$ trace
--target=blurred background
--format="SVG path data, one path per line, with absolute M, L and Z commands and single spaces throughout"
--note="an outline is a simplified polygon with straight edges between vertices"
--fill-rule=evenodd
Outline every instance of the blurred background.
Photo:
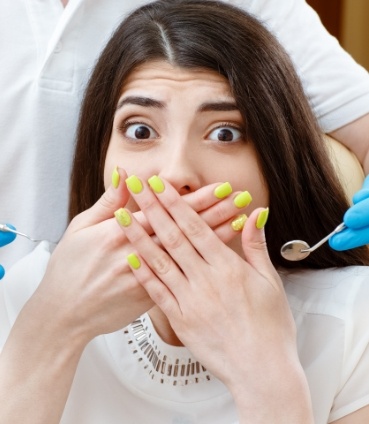
M 355 60 L 363 66 L 369 71 L 369 0 L 306 0 L 318 13 L 323 23 L 330 33 L 336 37 L 344 48 L 353 56 Z

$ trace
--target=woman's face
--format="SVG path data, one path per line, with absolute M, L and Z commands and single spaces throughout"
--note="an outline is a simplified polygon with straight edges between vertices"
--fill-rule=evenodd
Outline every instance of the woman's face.
M 141 66 L 131 73 L 123 87 L 114 118 L 113 128 L 104 168 L 104 182 L 106 187 L 110 185 L 112 172 L 115 166 L 123 167 L 129 175 L 134 174 L 146 179 L 156 174 L 170 181 L 180 194 L 188 193 L 210 183 L 229 181 L 234 190 L 247 190 L 254 196 L 249 211 L 258 206 L 268 206 L 268 193 L 258 163 L 257 158 L 252 142 L 244 137 L 244 123 L 241 115 L 237 108 L 226 79 L 213 71 L 175 68 L 166 62 L 151 62 Z M 133 211 L 138 207 L 131 200 L 127 206 Z

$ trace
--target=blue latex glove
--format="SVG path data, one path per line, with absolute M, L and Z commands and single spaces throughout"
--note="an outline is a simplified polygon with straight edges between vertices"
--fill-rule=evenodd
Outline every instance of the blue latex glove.
M 353 200 L 353 206 L 348 209 L 344 216 L 343 220 L 347 228 L 329 239 L 329 244 L 334 250 L 341 251 L 350 249 L 369 244 L 369 174 L 364 181 L 362 189 L 355 193 Z
M 0 247 L 2 247 L 14 241 L 16 237 L 16 234 L 9 232 L 0 231 Z M 1 264 L 0 267 L 0 279 L 4 278 L 5 272 L 4 268 Z M 7 226 L 15 230 L 15 227 L 9 224 L 7 224 Z

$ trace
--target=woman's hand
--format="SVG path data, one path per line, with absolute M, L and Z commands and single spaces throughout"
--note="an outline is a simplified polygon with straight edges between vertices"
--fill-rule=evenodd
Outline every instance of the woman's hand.
M 155 177 L 149 180 L 156 195 L 145 184 L 142 192 L 134 195 L 135 200 L 147 218 L 164 249 L 152 242 L 142 227 L 127 210 L 117 211 L 116 215 L 135 250 L 128 258 L 134 274 L 166 316 L 177 335 L 203 365 L 228 386 L 236 401 L 242 422 L 312 423 L 309 394 L 305 377 L 298 359 L 295 337 L 295 327 L 280 277 L 268 259 L 263 230 L 267 215 L 267 209 L 256 209 L 246 223 L 242 235 L 242 245 L 245 259 L 226 246 L 183 200 L 168 182 Z
M 125 173 L 121 170 L 121 183 L 116 190 L 112 186 L 100 200 L 89 210 L 79 215 L 73 220 L 51 258 L 46 274 L 33 300 L 38 305 L 40 300 L 53 315 L 54 319 L 59 315 L 75 331 L 86 335 L 86 341 L 97 335 L 114 331 L 124 327 L 153 306 L 153 302 L 131 272 L 125 258 L 132 251 L 133 247 L 119 228 L 113 214 L 115 210 L 127 202 L 129 194 L 124 183 Z M 225 242 L 232 239 L 236 233 L 232 226 L 232 220 L 237 212 L 241 211 L 251 200 L 249 193 L 236 193 L 231 196 L 230 184 L 212 184 L 186 196 L 185 200 L 189 207 L 200 211 L 200 215 Z M 157 243 L 158 241 L 142 212 L 136 212 L 135 217 L 140 222 L 147 236 Z M 43 315 L 46 308 L 41 308 Z
M 112 186 L 92 208 L 79 215 L 73 220 L 51 258 L 45 275 L 38 289 L 24 307 L 13 327 L 0 358 L 0 423 L 21 422 L 53 424 L 59 422 L 81 354 L 87 342 L 97 335 L 114 331 L 125 326 L 152 307 L 153 302 L 143 287 L 137 281 L 124 258 L 134 249 L 119 227 L 114 217 L 114 210 L 126 204 L 129 194 L 124 183 L 125 172 L 119 169 L 120 181 L 116 189 Z M 240 192 L 220 199 L 212 194 L 219 184 L 213 184 L 186 196 L 186 202 L 197 210 L 201 210 L 201 220 L 206 220 L 225 241 L 233 238 L 235 233 L 230 224 L 231 218 L 245 206 L 250 199 Z M 156 245 L 151 228 L 140 211 L 135 216 L 150 241 Z

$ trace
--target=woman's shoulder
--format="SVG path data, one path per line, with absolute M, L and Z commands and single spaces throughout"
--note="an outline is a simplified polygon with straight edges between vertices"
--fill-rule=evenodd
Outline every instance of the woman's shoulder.
M 353 309 L 358 312 L 360 311 L 369 317 L 369 267 L 363 266 L 351 266 L 342 268 L 332 268 L 320 270 L 281 271 L 280 273 L 291 308 L 305 313 L 329 315 L 336 318 L 346 320 L 351 318 Z
M 311 392 L 315 400 L 313 403 L 316 422 L 333 422 L 369 404 L 369 390 L 366 377 L 369 371 L 369 267 L 353 266 L 349 267 L 320 270 L 282 271 L 281 275 L 297 329 L 297 342 L 299 357 L 307 377 Z

